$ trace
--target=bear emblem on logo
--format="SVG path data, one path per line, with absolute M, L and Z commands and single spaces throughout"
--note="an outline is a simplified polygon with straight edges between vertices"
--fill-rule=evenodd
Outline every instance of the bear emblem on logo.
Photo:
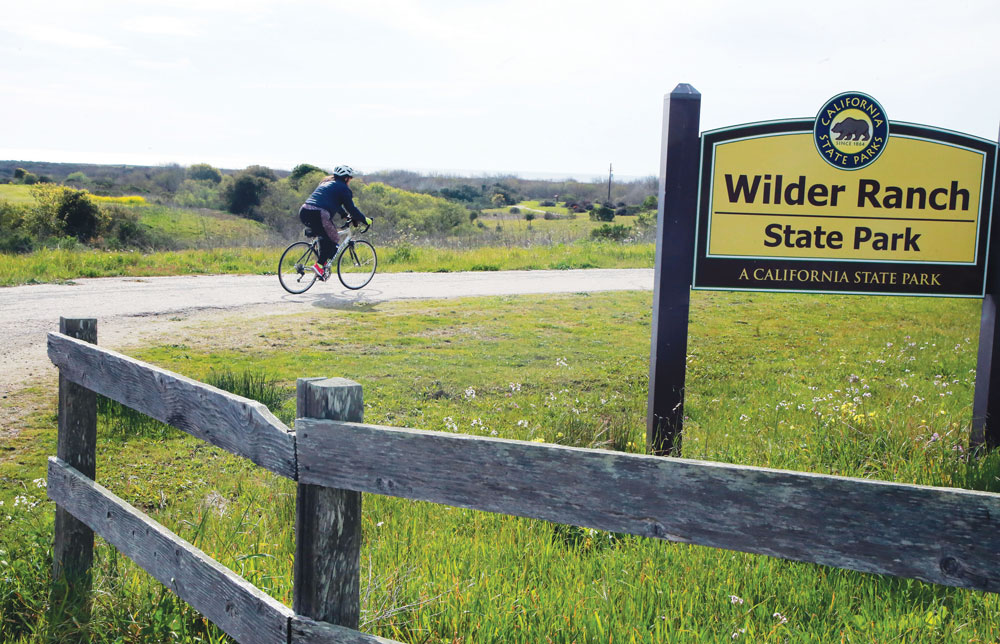
M 847 117 L 832 127 L 830 131 L 837 134 L 836 140 L 870 140 L 870 130 L 869 123 L 864 120 Z

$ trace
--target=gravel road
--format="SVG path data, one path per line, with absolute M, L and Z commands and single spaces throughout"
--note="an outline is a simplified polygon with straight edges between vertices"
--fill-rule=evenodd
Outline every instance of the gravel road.
M 167 337 L 182 324 L 222 315 L 256 317 L 403 299 L 653 289 L 653 269 L 591 269 L 558 271 L 514 271 L 451 273 L 393 273 L 377 275 L 370 285 L 359 291 L 346 290 L 337 282 L 319 283 L 303 295 L 291 295 L 281 289 L 275 276 L 184 276 L 176 277 L 79 279 L 67 284 L 50 284 L 0 288 L 0 397 L 42 376 L 56 373 L 46 355 L 46 332 L 58 329 L 59 317 L 96 317 L 99 321 L 98 335 L 100 344 L 117 350 Z

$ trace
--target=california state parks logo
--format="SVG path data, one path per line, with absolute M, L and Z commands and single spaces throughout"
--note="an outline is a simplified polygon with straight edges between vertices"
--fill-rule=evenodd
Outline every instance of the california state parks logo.
M 846 92 L 831 98 L 818 112 L 813 129 L 816 146 L 819 153 L 831 166 L 846 170 L 855 170 L 868 166 L 876 160 L 885 148 L 889 133 L 889 122 L 881 105 L 874 98 L 859 92 Z

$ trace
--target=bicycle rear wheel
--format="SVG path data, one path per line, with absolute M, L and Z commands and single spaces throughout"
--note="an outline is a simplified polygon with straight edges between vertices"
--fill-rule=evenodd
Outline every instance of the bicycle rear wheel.
M 338 260 L 337 270 L 340 280 L 345 287 L 355 290 L 363 287 L 370 282 L 375 273 L 377 265 L 377 258 L 374 247 L 368 242 L 364 240 L 351 241 Z
M 283 288 L 290 293 L 297 294 L 303 293 L 315 283 L 317 276 L 311 267 L 318 261 L 318 255 L 311 244 L 306 242 L 297 242 L 292 244 L 285 250 L 280 259 L 278 269 L 278 278 Z

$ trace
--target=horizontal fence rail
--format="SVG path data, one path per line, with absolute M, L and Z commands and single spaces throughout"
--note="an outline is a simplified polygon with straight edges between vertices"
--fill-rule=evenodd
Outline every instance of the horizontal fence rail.
M 255 587 L 117 496 L 57 458 L 49 457 L 47 493 L 51 499 L 78 518 L 229 635 L 244 644 L 285 642 L 293 611 Z
M 821 564 L 860 571 L 914 578 L 939 584 L 1000 592 L 1000 494 L 941 488 L 678 459 L 314 419 L 296 420 L 300 482 L 412 499 Z
M 48 497 L 78 518 L 234 639 L 244 644 L 269 644 L 290 642 L 294 644 L 400 644 L 395 641 L 303 617 L 257 588 L 192 545 L 58 458 L 50 457 L 48 467 Z
M 898 483 L 362 424 L 362 415 L 361 385 L 344 379 L 299 379 L 298 412 L 294 433 L 261 404 L 62 334 L 48 335 L 49 357 L 60 370 L 60 446 L 77 444 L 68 438 L 96 434 L 94 391 L 298 482 L 294 608 L 286 607 L 92 480 L 62 458 L 49 458 L 48 494 L 65 513 L 104 538 L 239 642 L 394 644 L 390 641 L 357 631 L 358 550 L 360 546 L 360 493 L 373 493 L 744 552 L 1000 593 L 1000 494 Z M 89 558 L 72 554 L 91 550 L 93 533 L 71 532 L 56 525 L 56 545 L 70 538 L 71 546 L 55 552 L 54 576 L 58 577 L 64 563 L 77 573 L 90 568 Z M 85 465 L 93 462 L 93 440 L 65 450 Z M 341 544 L 325 526 L 337 526 Z M 83 390 L 62 391 L 64 381 Z
M 291 479 L 296 479 L 294 433 L 271 413 L 262 403 L 235 395 L 160 368 L 58 333 L 49 333 L 48 338 L 48 355 L 63 376 L 69 380 L 237 455 L 243 456 L 273 472 Z

